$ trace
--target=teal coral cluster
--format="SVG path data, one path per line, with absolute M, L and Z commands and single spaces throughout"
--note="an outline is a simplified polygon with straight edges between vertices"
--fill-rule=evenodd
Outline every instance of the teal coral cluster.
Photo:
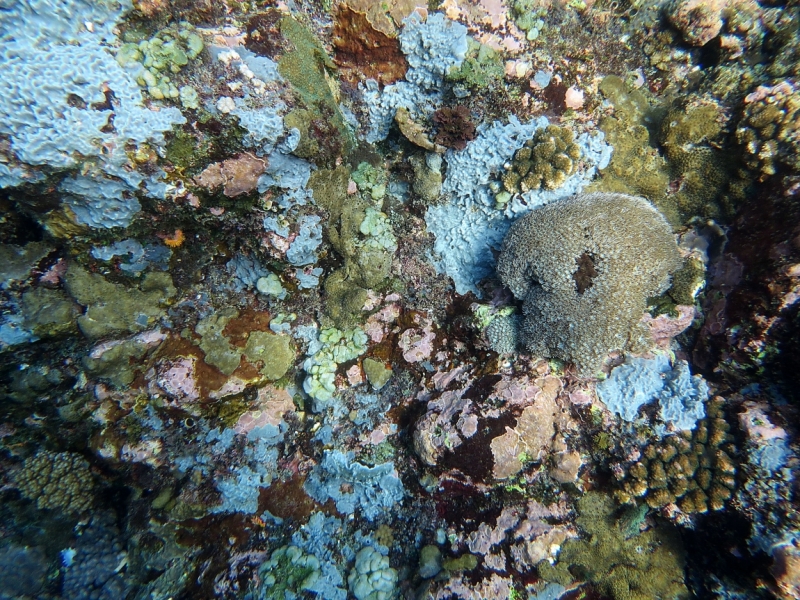
M 356 359 L 366 351 L 367 337 L 363 330 L 355 328 L 343 331 L 335 328 L 329 328 L 320 330 L 316 351 L 305 360 L 303 367 L 307 374 L 302 386 L 307 394 L 315 400 L 315 407 L 320 407 L 332 399 L 336 390 L 335 381 L 336 370 L 340 364 Z
M 317 558 L 304 552 L 296 546 L 288 545 L 277 548 L 259 568 L 261 583 L 259 598 L 265 600 L 284 600 L 289 597 L 298 597 L 306 591 L 313 589 L 314 585 L 321 576 L 320 564 Z

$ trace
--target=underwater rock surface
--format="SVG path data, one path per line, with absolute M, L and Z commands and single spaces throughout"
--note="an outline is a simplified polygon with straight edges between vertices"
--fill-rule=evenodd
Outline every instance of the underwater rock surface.
M 800 598 L 800 508 L 797 495 L 800 322 L 800 5 L 794 0 L 643 1 L 503 0 L 327 0 L 273 3 L 145 0 L 4 0 L 0 6 L 0 296 L 0 598 L 60 599 L 550 599 Z

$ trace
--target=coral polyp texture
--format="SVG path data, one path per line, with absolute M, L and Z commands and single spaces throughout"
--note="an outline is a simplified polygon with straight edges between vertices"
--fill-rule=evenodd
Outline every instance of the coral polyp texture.
M 21 494 L 29 499 L 34 500 L 39 508 L 60 510 L 72 513 L 80 513 L 91 507 L 93 501 L 94 483 L 88 462 L 78 454 L 64 452 L 60 453 L 41 451 L 26 460 L 21 470 L 16 474 L 15 483 Z
M 497 267 L 499 277 L 521 303 L 523 316 L 520 331 L 520 343 L 533 354 L 575 363 L 582 373 L 591 374 L 599 370 L 608 351 L 646 347 L 645 335 L 638 325 L 647 307 L 647 298 L 661 293 L 669 287 L 670 275 L 679 265 L 679 254 L 670 226 L 659 212 L 644 199 L 620 194 L 594 193 L 576 196 L 538 208 L 514 223 L 505 238 Z

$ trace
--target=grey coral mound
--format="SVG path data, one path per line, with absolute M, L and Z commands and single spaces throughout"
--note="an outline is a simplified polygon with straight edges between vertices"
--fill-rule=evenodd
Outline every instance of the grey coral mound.
M 679 266 L 680 257 L 670 226 L 661 214 L 645 199 L 621 194 L 593 193 L 578 195 L 537 208 L 514 223 L 505 237 L 497 268 L 500 279 L 523 304 L 523 322 L 519 332 L 521 345 L 533 354 L 575 363 L 581 373 L 589 375 L 597 372 L 609 351 L 638 348 L 645 333 L 639 322 L 646 308 L 646 298 L 660 294 L 669 287 L 670 273 Z

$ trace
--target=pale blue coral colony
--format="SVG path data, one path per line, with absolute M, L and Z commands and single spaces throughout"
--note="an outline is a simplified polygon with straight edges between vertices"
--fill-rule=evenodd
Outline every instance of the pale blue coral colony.
M 6 86 L 0 100 L 0 133 L 8 139 L 15 167 L 0 162 L 0 187 L 11 188 L 51 177 L 78 224 L 100 231 L 129 226 L 143 207 L 136 195 L 164 198 L 173 191 L 160 170 L 143 175 L 132 165 L 124 147 L 146 143 L 163 150 L 166 133 L 187 120 L 178 107 L 145 99 L 138 62 L 115 59 L 119 41 L 114 29 L 132 6 L 130 0 L 96 2 L 31 0 L 4 3 L 0 17 L 0 78 Z M 507 122 L 484 123 L 464 150 L 447 150 L 441 203 L 426 208 L 423 221 L 434 238 L 432 261 L 438 271 L 452 279 L 456 293 L 482 295 L 479 283 L 494 273 L 494 256 L 514 219 L 537 207 L 578 193 L 609 163 L 613 150 L 600 131 L 579 135 L 582 168 L 555 191 L 531 191 L 516 197 L 500 212 L 488 184 L 534 132 L 550 124 L 544 116 L 523 123 L 511 114 Z M 303 489 L 320 505 L 330 501 L 345 520 L 358 515 L 370 523 L 398 509 L 408 494 L 392 460 L 363 464 L 351 453 L 332 448 L 346 408 L 340 401 L 336 380 L 338 367 L 366 355 L 370 339 L 362 328 L 295 326 L 276 318 L 274 332 L 289 333 L 307 348 L 301 387 L 322 424 L 312 441 L 325 446 L 319 461 L 308 473 Z M 399 577 L 375 535 L 358 530 L 353 540 L 336 540 L 344 521 L 317 511 L 306 524 L 264 562 L 253 598 L 301 598 L 305 592 L 331 600 L 391 598 Z M 292 154 L 300 142 L 300 131 L 284 127 L 285 103 L 260 106 L 248 97 L 236 98 L 232 112 L 246 132 L 243 142 L 256 155 L 269 159 L 257 191 L 279 190 L 274 200 L 280 211 L 263 216 L 263 231 L 291 240 L 284 257 L 296 269 L 299 290 L 317 287 L 324 272 L 319 263 L 323 240 L 323 218 L 302 211 L 315 205 L 308 183 L 315 166 Z M 212 428 L 206 419 L 198 419 L 195 432 L 184 438 L 185 452 L 175 463 L 182 475 L 210 480 L 220 499 L 213 513 L 238 513 L 276 524 L 282 520 L 268 513 L 258 515 L 259 495 L 279 478 L 280 444 L 286 444 L 286 423 L 255 428 L 239 441 L 231 428 Z M 396 110 L 405 106 L 416 120 L 424 120 L 444 104 L 445 74 L 463 63 L 468 49 L 466 27 L 435 12 L 424 21 L 414 12 L 405 21 L 398 39 L 410 67 L 404 80 L 381 88 L 374 81 L 361 85 L 369 122 L 363 139 L 372 144 L 386 139 Z M 660 353 L 653 358 L 629 358 L 596 387 L 598 396 L 610 411 L 631 427 L 650 422 L 658 438 L 693 430 L 705 414 L 710 389 L 701 376 L 691 374 L 688 363 Z M 109 265 L 115 262 L 125 276 L 136 277 L 147 269 L 167 270 L 171 250 L 129 239 L 91 246 L 90 256 Z M 259 257 L 236 253 L 227 263 L 228 290 L 256 290 L 270 301 L 284 299 L 289 292 Z M 362 246 L 395 252 L 399 246 L 387 214 L 370 206 L 360 227 Z M 782 438 L 750 451 L 750 462 L 766 477 L 785 468 L 792 452 Z M 36 338 L 13 307 L 0 321 L 0 347 L 20 346 Z M 274 62 L 240 48 L 238 61 L 266 82 L 281 80 Z M 378 425 L 386 409 L 369 411 L 379 398 L 364 394 L 358 397 L 363 409 L 347 418 L 357 426 Z M 141 426 L 150 438 L 166 445 L 169 433 L 162 419 L 151 410 Z M 770 537 L 768 524 L 757 522 L 754 546 L 765 551 L 783 541 Z M 181 88 L 180 99 L 184 106 L 196 106 L 197 91 Z M 556 598 L 565 588 L 552 583 L 534 598 Z M 280 582 L 272 573 L 291 569 L 304 577 Z M 550 78 L 539 72 L 535 80 L 546 87 Z M 221 49 L 213 48 L 211 55 L 218 60 Z

